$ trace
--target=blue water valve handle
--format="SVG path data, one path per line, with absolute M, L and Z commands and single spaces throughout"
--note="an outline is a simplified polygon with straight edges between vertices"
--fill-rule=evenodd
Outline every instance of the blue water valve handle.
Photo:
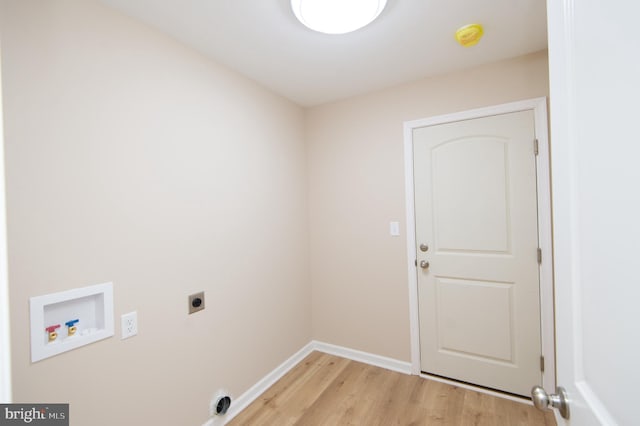
M 67 326 L 68 334 L 68 336 L 74 336 L 77 330 L 77 326 L 75 324 L 79 322 L 79 319 L 76 319 L 68 321 L 64 324 Z

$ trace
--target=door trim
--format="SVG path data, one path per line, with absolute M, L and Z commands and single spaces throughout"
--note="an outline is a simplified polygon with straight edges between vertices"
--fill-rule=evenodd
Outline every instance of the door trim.
M 422 127 L 521 111 L 533 110 L 535 119 L 535 135 L 539 142 L 539 150 L 536 160 L 538 199 L 538 232 L 539 244 L 543 254 L 540 266 L 541 346 L 545 362 L 545 370 L 542 375 L 543 386 L 548 389 L 555 389 L 555 337 L 554 322 L 552 238 L 549 142 L 547 116 L 547 97 L 526 100 L 404 122 L 404 144 L 407 262 L 409 282 L 409 301 L 411 356 L 411 373 L 415 375 L 421 374 L 420 359 L 418 294 L 417 276 L 415 262 L 417 258 L 415 232 L 414 180 L 413 160 L 413 129 Z

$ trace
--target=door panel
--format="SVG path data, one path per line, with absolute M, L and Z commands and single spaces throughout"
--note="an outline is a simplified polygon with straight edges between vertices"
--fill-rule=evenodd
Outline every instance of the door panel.
M 464 138 L 454 141 L 447 141 L 435 147 L 432 153 L 434 213 L 434 235 L 437 247 L 442 251 L 462 251 L 503 252 L 508 251 L 508 236 L 506 174 L 505 166 L 506 158 L 506 141 L 495 138 Z
M 442 352 L 446 351 L 483 360 L 492 360 L 513 363 L 513 318 L 511 313 L 513 308 L 512 295 L 513 283 L 488 282 L 447 278 L 435 278 L 436 284 L 437 334 L 440 339 L 438 343 L 438 349 Z M 486 332 L 491 329 L 491 333 Z
M 429 268 L 418 268 L 418 289 L 421 365 L 423 371 L 517 394 L 528 395 L 532 384 L 541 380 L 540 363 L 540 313 L 537 253 L 538 241 L 535 158 L 533 150 L 534 118 L 532 110 L 418 128 L 413 130 L 416 243 L 429 245 L 428 251 L 417 250 L 419 261 L 429 261 Z
M 640 295 L 638 272 L 638 254 L 640 250 L 640 214 L 638 121 L 640 58 L 635 52 L 640 41 L 637 19 L 640 14 L 640 2 L 624 0 L 592 1 L 548 0 L 548 10 L 553 190 L 558 385 L 566 389 L 570 402 L 570 419 L 565 423 L 562 418 L 558 425 L 595 426 L 638 425 L 637 388 L 640 377 L 638 362 L 640 351 L 640 328 L 638 324 L 638 302 Z M 555 389 L 547 388 L 547 393 L 555 393 Z

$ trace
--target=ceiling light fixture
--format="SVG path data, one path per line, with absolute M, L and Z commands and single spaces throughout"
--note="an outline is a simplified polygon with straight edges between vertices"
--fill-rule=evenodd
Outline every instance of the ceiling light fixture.
M 315 31 L 328 34 L 342 34 L 351 32 L 359 29 L 369 24 L 378 17 L 386 5 L 387 0 L 291 0 L 291 5 L 294 13 L 300 22 L 309 28 Z

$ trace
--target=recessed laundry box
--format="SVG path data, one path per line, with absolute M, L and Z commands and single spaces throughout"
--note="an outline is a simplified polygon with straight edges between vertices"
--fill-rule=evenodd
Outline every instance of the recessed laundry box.
M 30 298 L 31 361 L 34 362 L 110 337 L 114 335 L 113 292 L 113 286 L 110 282 Z

